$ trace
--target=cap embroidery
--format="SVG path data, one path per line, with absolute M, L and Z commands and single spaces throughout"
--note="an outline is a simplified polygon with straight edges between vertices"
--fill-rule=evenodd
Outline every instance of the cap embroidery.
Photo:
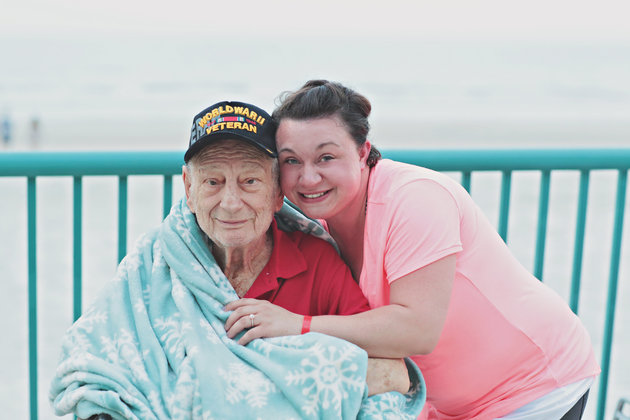
M 220 131 L 226 129 L 235 129 L 246 130 L 250 132 L 257 133 L 257 128 L 254 124 L 249 124 L 246 122 L 222 122 L 211 120 L 205 126 L 206 134 L 209 134 L 213 132 Z
M 211 110 L 198 120 L 199 126 L 203 127 L 207 127 L 208 123 L 224 114 L 237 114 L 242 115 L 252 120 L 251 123 L 256 123 L 262 126 L 265 122 L 265 118 L 263 116 L 259 116 L 255 111 L 251 111 L 246 107 L 234 107 L 227 105 L 225 106 L 220 106 Z

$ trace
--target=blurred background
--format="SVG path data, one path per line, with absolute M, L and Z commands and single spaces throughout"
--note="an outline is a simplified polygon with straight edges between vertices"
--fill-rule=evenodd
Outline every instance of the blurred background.
M 249 100 L 271 111 L 280 92 L 296 89 L 309 78 L 325 78 L 340 81 L 367 95 L 373 104 L 373 142 L 382 147 L 562 147 L 627 145 L 630 131 L 630 6 L 626 0 L 578 1 L 567 0 L 516 2 L 495 0 L 426 2 L 394 0 L 376 5 L 358 0 L 304 3 L 280 0 L 261 2 L 247 0 L 234 4 L 196 1 L 168 2 L 138 0 L 82 3 L 74 0 L 3 0 L 0 25 L 0 115 L 12 122 L 11 149 L 45 148 L 52 149 L 184 148 L 193 114 L 222 99 Z
M 282 0 L 223 2 L 185 0 L 176 2 L 137 0 L 99 2 L 68 0 L 2 0 L 0 11 L 0 152 L 30 150 L 185 150 L 193 115 L 218 100 L 247 100 L 272 112 L 280 92 L 298 89 L 307 79 L 322 78 L 340 81 L 366 95 L 373 105 L 371 142 L 381 148 L 553 148 L 630 147 L 630 4 L 625 0 L 532 0 L 525 2 L 498 0 L 391 1 L 383 2 L 321 0 L 310 3 Z M 72 179 L 53 178 L 38 180 L 39 418 L 52 419 L 47 399 L 48 384 L 55 368 L 61 336 L 72 321 L 71 286 Z M 0 400 L 5 418 L 28 418 L 27 336 L 26 207 L 25 179 L 0 178 L 0 326 L 6 343 L 0 351 Z M 585 247 L 581 314 L 600 357 L 615 182 L 614 172 L 593 175 Z M 114 274 L 116 265 L 116 180 L 112 177 L 87 178 L 84 183 L 84 298 L 87 303 Z M 554 173 L 551 194 L 545 281 L 566 299 L 570 275 L 578 175 Z M 510 247 L 527 268 L 532 269 L 538 179 L 536 174 L 516 174 L 513 181 Z M 619 304 L 607 409 L 610 414 L 618 397 L 630 397 L 630 304 L 630 274 L 626 263 L 620 274 Z M 160 178 L 129 180 L 129 244 L 161 221 Z M 484 173 L 473 180 L 473 197 L 492 221 L 497 223 L 500 176 Z M 593 419 L 597 396 L 592 392 L 585 419 Z M 622 261 L 630 261 L 627 224 Z M 182 196 L 176 179 L 174 197 Z

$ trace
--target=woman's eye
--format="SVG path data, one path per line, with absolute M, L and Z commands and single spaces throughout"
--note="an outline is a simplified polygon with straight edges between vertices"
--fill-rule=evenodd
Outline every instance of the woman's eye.
M 293 165 L 298 163 L 298 160 L 294 158 L 287 158 L 283 161 L 287 164 Z
M 249 185 L 253 185 L 255 184 L 257 180 L 252 178 L 253 179 L 247 179 L 245 182 L 245 184 Z
M 330 155 L 325 155 L 321 157 L 321 160 L 324 161 L 329 161 L 334 159 L 334 157 Z

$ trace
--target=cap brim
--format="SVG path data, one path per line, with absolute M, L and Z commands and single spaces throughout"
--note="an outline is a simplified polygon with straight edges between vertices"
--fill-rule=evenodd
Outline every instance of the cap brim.
M 244 141 L 257 147 L 271 157 L 276 158 L 278 154 L 274 152 L 258 142 L 252 139 L 237 133 L 224 131 L 224 132 L 214 134 L 203 138 L 194 143 L 186 152 L 184 157 L 184 161 L 187 162 L 205 147 L 217 141 L 231 139 L 235 139 Z

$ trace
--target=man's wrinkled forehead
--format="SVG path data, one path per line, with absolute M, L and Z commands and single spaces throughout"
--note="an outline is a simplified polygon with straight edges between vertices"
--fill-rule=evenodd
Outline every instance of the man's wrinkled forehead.
M 240 140 L 234 139 L 228 139 L 215 142 L 207 146 L 198 153 L 193 159 L 198 157 L 198 161 L 211 159 L 232 160 L 245 160 L 258 161 L 262 164 L 274 160 L 258 148 Z
M 207 166 L 209 170 L 213 167 L 238 164 L 240 168 L 253 170 L 257 168 L 264 169 L 271 167 L 274 159 L 266 155 L 259 149 L 239 140 L 225 140 L 210 145 L 206 147 L 193 158 L 190 163 L 199 168 Z

